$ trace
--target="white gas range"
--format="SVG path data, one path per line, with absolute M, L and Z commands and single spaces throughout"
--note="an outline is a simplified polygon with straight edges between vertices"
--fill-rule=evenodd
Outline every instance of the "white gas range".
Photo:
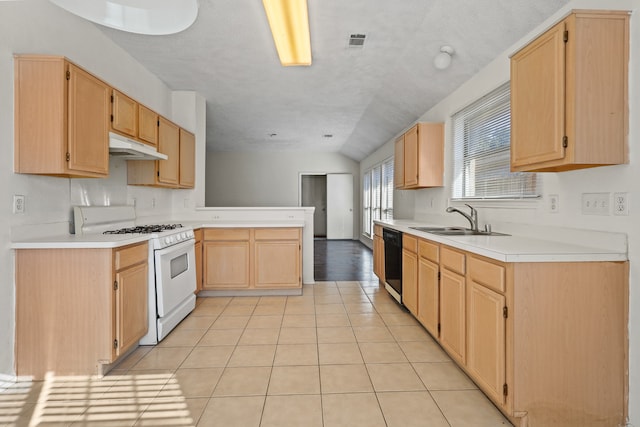
M 75 234 L 149 234 L 149 240 L 149 286 L 148 290 L 149 300 L 149 331 L 140 341 L 140 345 L 151 345 L 156 344 L 168 335 L 170 331 L 194 309 L 196 298 L 194 293 L 196 289 L 195 260 L 195 241 L 193 228 L 179 224 L 153 224 L 137 225 L 134 206 L 75 206 L 74 211 Z

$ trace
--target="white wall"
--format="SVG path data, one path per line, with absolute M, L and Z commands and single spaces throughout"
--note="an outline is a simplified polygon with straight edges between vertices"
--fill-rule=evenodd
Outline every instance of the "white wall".
M 630 125 L 629 134 L 630 162 L 626 165 L 602 167 L 569 172 L 542 174 L 542 199 L 538 201 L 516 203 L 501 207 L 499 203 L 474 203 L 479 209 L 480 223 L 490 222 L 495 225 L 500 223 L 525 227 L 532 225 L 577 228 L 628 233 L 630 268 L 630 316 L 629 323 L 630 345 L 630 396 L 629 404 L 631 425 L 640 426 L 640 226 L 640 150 L 635 149 L 640 142 L 640 122 L 637 117 L 640 106 L 640 80 L 637 75 L 640 68 L 640 2 L 636 0 L 576 0 L 551 17 L 542 25 L 510 48 L 453 93 L 421 117 L 418 121 L 445 121 L 445 188 L 416 190 L 412 217 L 418 220 L 426 219 L 465 225 L 464 219 L 458 215 L 452 216 L 443 212 L 449 203 L 452 178 L 450 164 L 452 153 L 451 130 L 451 115 L 501 84 L 509 80 L 509 56 L 572 9 L 615 9 L 632 10 L 631 33 L 629 99 Z M 585 192 L 628 192 L 630 216 L 604 216 L 582 215 L 581 210 L 581 195 Z M 560 199 L 560 212 L 550 213 L 548 207 L 548 194 L 558 194 Z M 380 154 L 375 154 L 362 161 L 363 166 L 377 160 Z M 390 141 L 380 149 L 389 151 Z
M 74 16 L 44 0 L 25 0 L 13 2 L 0 1 L 0 223 L 0 243 L 2 250 L 0 257 L 0 351 L 0 382 L 14 374 L 14 308 L 15 304 L 13 254 L 10 248 L 11 234 L 44 224 L 49 232 L 68 232 L 72 204 L 94 205 L 130 203 L 136 197 L 138 216 L 169 215 L 173 212 L 175 198 L 187 199 L 189 207 L 204 201 L 203 179 L 204 169 L 204 101 L 199 101 L 195 95 L 176 95 L 181 100 L 174 100 L 168 87 L 109 39 L 93 24 Z M 145 187 L 127 187 L 126 182 L 126 161 L 111 158 L 109 179 L 72 179 L 13 174 L 13 55 L 18 53 L 49 54 L 66 56 L 75 63 L 158 112 L 197 134 L 197 152 L 201 159 L 200 174 L 197 190 L 150 189 Z M 12 214 L 12 198 L 15 193 L 26 196 L 26 213 L 19 215 Z M 172 118 L 174 102 L 180 107 L 191 105 L 191 113 Z M 195 111 L 198 119 L 190 120 Z
M 300 173 L 351 173 L 354 178 L 354 236 L 358 236 L 360 201 L 359 167 L 358 163 L 338 153 L 276 152 L 208 152 L 207 157 L 206 184 L 206 206 L 216 207 L 223 206 L 237 207 L 258 206 L 262 207 L 273 206 L 299 206 Z
M 205 98 L 193 91 L 180 91 L 172 93 L 173 105 L 173 119 L 185 129 L 195 133 L 197 142 L 206 141 L 206 102 Z M 173 202 L 173 211 L 174 215 L 191 211 L 195 208 L 205 206 L 205 194 L 204 190 L 205 180 L 206 158 L 206 143 L 197 143 L 195 155 L 195 189 L 172 190 Z

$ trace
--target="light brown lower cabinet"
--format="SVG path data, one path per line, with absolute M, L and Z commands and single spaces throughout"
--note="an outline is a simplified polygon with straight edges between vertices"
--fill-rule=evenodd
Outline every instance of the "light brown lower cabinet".
M 522 427 L 559 426 L 609 426 L 624 425 L 627 414 L 628 300 L 628 262 L 569 262 L 505 263 L 419 238 L 417 318 L 456 362 L 514 425 Z
M 264 289 L 297 287 L 301 286 L 301 228 L 282 228 L 274 229 L 254 229 L 254 287 Z
M 47 374 L 62 375 L 88 375 L 103 374 L 104 365 L 110 365 L 135 346 L 148 329 L 148 264 L 148 247 L 146 242 L 114 249 L 16 249 L 16 375 L 44 379 Z
M 442 246 L 441 251 L 439 304 L 440 320 L 440 343 L 458 363 L 464 364 L 466 356 L 466 283 L 464 275 L 465 267 L 465 254 Z
M 505 359 L 506 355 L 505 334 L 505 314 L 506 300 L 504 296 L 474 281 L 470 281 L 468 285 L 467 300 L 467 342 L 466 365 L 469 372 L 477 382 L 481 383 L 485 392 L 496 402 L 505 402 L 508 390 L 504 390 L 506 379 Z
M 418 283 L 418 313 L 417 318 L 420 322 L 433 336 L 437 337 L 439 334 L 438 330 L 439 326 L 439 302 L 440 298 L 439 281 L 439 246 L 421 239 L 418 243 L 419 247 L 419 253 L 417 277 Z
M 197 294 L 202 290 L 203 286 L 203 230 L 200 228 L 194 230 L 195 243 L 194 245 L 195 253 L 196 275 L 196 289 L 195 294 Z
M 203 255 L 203 290 L 263 290 L 301 288 L 301 228 L 208 228 L 204 230 Z
M 417 239 L 407 234 L 403 234 L 402 267 L 402 302 L 408 310 L 416 316 L 418 315 L 418 279 L 417 275 L 418 271 Z

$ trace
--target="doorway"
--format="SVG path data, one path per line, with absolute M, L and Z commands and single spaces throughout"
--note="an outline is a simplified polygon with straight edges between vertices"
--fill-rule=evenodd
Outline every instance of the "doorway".
M 353 239 L 353 174 L 307 174 L 301 173 L 300 178 L 300 200 L 301 206 L 315 206 L 314 217 L 314 237 L 332 239 Z
M 301 206 L 315 207 L 314 216 L 314 238 L 326 238 L 327 228 L 327 215 L 326 211 L 327 199 L 327 179 L 326 175 L 301 175 Z

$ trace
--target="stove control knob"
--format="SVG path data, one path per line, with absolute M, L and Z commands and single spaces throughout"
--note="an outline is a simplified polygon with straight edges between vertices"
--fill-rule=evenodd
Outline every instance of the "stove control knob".
M 171 244 L 173 240 L 171 237 L 165 237 L 165 244 Z
M 175 236 L 176 241 L 179 242 L 182 238 L 181 239 L 181 234 L 179 233 L 178 232 Z
M 181 233 L 181 237 L 184 239 L 188 239 L 186 238 L 188 237 L 186 232 L 182 232 L 184 233 Z

